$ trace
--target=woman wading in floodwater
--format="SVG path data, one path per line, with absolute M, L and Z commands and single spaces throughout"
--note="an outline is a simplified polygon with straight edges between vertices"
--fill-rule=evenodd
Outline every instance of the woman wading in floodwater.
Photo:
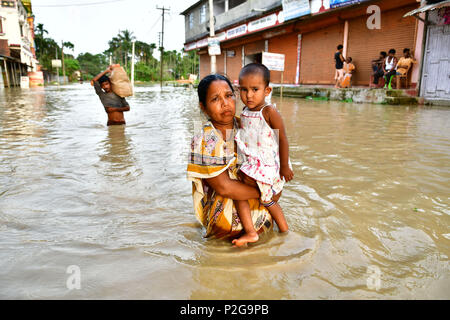
M 239 128 L 238 118 L 235 117 L 235 94 L 231 83 L 226 77 L 214 74 L 206 77 L 199 83 L 198 91 L 200 106 L 203 113 L 208 117 L 209 121 L 204 124 L 201 131 L 195 134 L 191 143 L 191 149 L 187 171 L 188 180 L 192 180 L 194 209 L 197 218 L 206 229 L 206 237 L 227 238 L 233 239 L 239 236 L 243 231 L 233 200 L 248 200 L 250 206 L 252 219 L 256 232 L 261 233 L 272 228 L 272 219 L 266 208 L 260 204 L 260 193 L 257 187 L 250 186 L 237 180 L 237 157 L 234 138 Z M 273 200 L 278 200 L 279 196 Z

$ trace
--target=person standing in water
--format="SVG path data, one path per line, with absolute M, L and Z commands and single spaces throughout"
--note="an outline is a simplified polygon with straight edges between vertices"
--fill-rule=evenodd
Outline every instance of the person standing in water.
M 109 66 L 106 70 L 100 73 L 92 79 L 91 84 L 94 86 L 96 93 L 99 97 L 103 105 L 108 116 L 108 120 L 107 125 L 122 125 L 126 123 L 124 117 L 123 112 L 129 111 L 130 107 L 127 101 L 123 98 L 119 96 L 112 91 L 111 83 L 109 78 L 106 74 L 112 72 L 112 66 Z

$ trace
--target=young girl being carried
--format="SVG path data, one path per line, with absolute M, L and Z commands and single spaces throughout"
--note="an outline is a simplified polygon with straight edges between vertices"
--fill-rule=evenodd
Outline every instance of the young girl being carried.
M 294 174 L 289 164 L 289 146 L 282 117 L 274 106 L 266 103 L 265 98 L 272 92 L 269 86 L 270 78 L 270 71 L 263 64 L 254 63 L 244 66 L 239 75 L 239 86 L 240 96 L 245 106 L 241 116 L 241 126 L 235 138 L 239 153 L 243 158 L 243 162 L 240 168 L 240 178 L 248 184 L 257 185 L 261 194 L 261 203 L 265 205 L 282 233 L 288 231 L 288 226 L 282 210 L 279 204 L 271 200 L 273 196 L 280 193 L 285 182 L 292 180 Z M 259 237 L 254 228 L 248 201 L 236 201 L 237 211 L 245 232 L 241 237 L 233 240 L 233 244 L 239 247 L 249 243 L 258 241 Z

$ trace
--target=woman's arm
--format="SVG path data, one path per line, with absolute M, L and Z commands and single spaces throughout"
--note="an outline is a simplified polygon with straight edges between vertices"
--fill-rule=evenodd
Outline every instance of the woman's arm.
M 233 200 L 243 200 L 256 199 L 260 198 L 260 194 L 258 189 L 245 184 L 237 180 L 233 180 L 229 177 L 227 169 L 216 177 L 207 179 L 205 179 L 209 186 L 213 188 L 218 194 L 224 197 L 229 198 Z
M 284 124 L 283 120 L 281 116 L 277 110 L 273 106 L 269 106 L 263 109 L 263 114 L 267 122 L 273 130 L 278 130 L 279 145 L 280 163 L 280 177 L 284 177 L 286 182 L 292 180 L 294 175 L 292 171 L 289 166 L 289 146 Z

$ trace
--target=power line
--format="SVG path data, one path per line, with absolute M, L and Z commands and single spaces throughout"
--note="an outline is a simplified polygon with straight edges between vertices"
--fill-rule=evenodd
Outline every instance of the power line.
M 98 2 L 86 3 L 65 4 L 51 5 L 33 5 L 33 7 L 74 7 L 89 6 L 106 4 L 118 2 L 129 1 L 127 0 L 109 0 L 107 1 Z

